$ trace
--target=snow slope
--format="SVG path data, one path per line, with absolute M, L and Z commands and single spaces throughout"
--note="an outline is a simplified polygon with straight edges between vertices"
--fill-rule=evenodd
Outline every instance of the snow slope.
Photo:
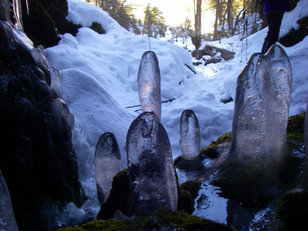
M 220 99 L 234 98 L 237 77 L 251 54 L 260 51 L 266 33 L 265 29 L 251 36 L 242 42 L 236 36 L 228 39 L 223 39 L 221 43 L 215 42 L 210 43 L 236 52 L 235 58 L 230 61 L 197 68 L 197 74 L 193 73 L 186 65 L 193 69 L 191 56 L 185 49 L 167 42 L 141 36 L 137 36 L 125 30 L 105 12 L 90 4 L 77 0 L 68 0 L 69 8 L 69 20 L 83 26 L 75 37 L 69 34 L 65 34 L 58 45 L 45 50 L 47 59 L 50 64 L 61 70 L 63 77 L 63 97 L 75 117 L 74 144 L 78 158 L 82 184 L 88 197 L 95 197 L 96 191 L 94 180 L 94 152 L 96 143 L 100 135 L 107 131 L 113 132 L 117 139 L 121 150 L 122 162 L 122 167 L 126 167 L 126 155 L 125 151 L 126 133 L 132 121 L 140 114 L 139 107 L 129 108 L 126 107 L 139 104 L 137 88 L 137 74 L 142 54 L 151 47 L 158 57 L 161 74 L 162 100 L 175 99 L 171 102 L 162 104 L 162 123 L 168 133 L 172 148 L 174 158 L 180 154 L 179 141 L 179 122 L 182 111 L 186 109 L 193 109 L 199 120 L 201 131 L 201 147 L 205 146 L 222 134 L 231 131 L 234 103 L 222 104 Z M 293 88 L 290 115 L 297 114 L 305 110 L 308 99 L 308 36 L 303 41 L 293 47 L 285 49 L 290 58 L 293 69 Z M 283 21 L 282 31 L 287 31 L 294 22 L 295 15 L 308 15 L 308 8 L 296 7 L 293 12 L 287 13 Z M 99 34 L 88 28 L 94 20 L 101 23 L 107 34 Z M 298 3 L 306 4 L 308 0 L 302 0 Z

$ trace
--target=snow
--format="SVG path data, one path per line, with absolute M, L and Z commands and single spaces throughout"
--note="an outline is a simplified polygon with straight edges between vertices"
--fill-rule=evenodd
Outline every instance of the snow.
M 63 97 L 75 118 L 74 138 L 73 142 L 79 163 L 81 181 L 86 194 L 90 198 L 96 198 L 96 189 L 94 177 L 94 149 L 100 135 L 105 132 L 110 131 L 114 133 L 120 147 L 122 160 L 122 168 L 126 168 L 126 157 L 125 144 L 127 131 L 132 121 L 140 114 L 139 107 L 127 108 L 139 104 L 137 81 L 138 68 L 143 53 L 151 48 L 158 57 L 161 75 L 161 92 L 162 100 L 176 98 L 171 102 L 162 104 L 162 123 L 168 133 L 172 149 L 173 159 L 181 154 L 179 145 L 180 131 L 180 117 L 183 110 L 190 109 L 194 111 L 200 123 L 201 137 L 201 149 L 222 134 L 231 131 L 234 103 L 222 104 L 221 99 L 235 98 L 235 91 L 237 78 L 251 54 L 260 52 L 267 29 L 258 32 L 241 41 L 239 36 L 208 43 L 216 46 L 226 48 L 235 52 L 235 58 L 232 60 L 195 68 L 192 64 L 193 59 L 187 50 L 167 42 L 133 34 L 125 30 L 106 13 L 97 7 L 79 0 L 68 0 L 69 14 L 67 18 L 72 22 L 83 26 L 75 37 L 69 34 L 63 35 L 59 44 L 53 47 L 45 49 L 46 57 L 50 65 L 61 70 L 63 77 Z M 293 70 L 293 83 L 290 116 L 305 111 L 308 100 L 308 36 L 303 41 L 292 47 L 283 47 L 290 58 Z M 307 0 L 301 0 L 295 10 L 285 15 L 281 29 L 284 33 L 292 27 L 296 27 L 296 19 L 301 15 L 308 15 Z M 107 34 L 99 34 L 89 28 L 94 21 L 101 23 Z M 186 65 L 197 71 L 195 75 Z

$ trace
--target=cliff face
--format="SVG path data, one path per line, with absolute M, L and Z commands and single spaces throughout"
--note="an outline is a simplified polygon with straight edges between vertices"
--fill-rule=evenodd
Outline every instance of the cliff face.
M 73 122 L 73 117 L 65 103 L 50 86 L 51 75 L 48 66 L 42 66 L 33 57 L 31 49 L 18 38 L 17 33 L 5 16 L 0 19 L 0 138 L 0 167 L 9 189 L 16 219 L 20 230 L 49 230 L 55 226 L 55 213 L 57 209 L 61 209 L 68 201 L 80 206 L 84 198 L 78 177 L 77 164 L 71 141 Z M 30 1 L 30 6 L 35 3 L 39 4 L 39 1 Z M 5 9 L 0 12 L 7 12 Z

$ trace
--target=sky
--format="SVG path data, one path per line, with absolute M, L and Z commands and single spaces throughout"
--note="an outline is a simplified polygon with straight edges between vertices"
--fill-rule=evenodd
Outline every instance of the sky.
M 184 23 L 187 16 L 191 21 L 194 26 L 194 11 L 193 0 L 127 0 L 126 3 L 129 4 L 133 4 L 138 7 L 135 11 L 137 17 L 143 19 L 144 15 L 144 9 L 147 4 L 149 4 L 152 6 L 157 6 L 160 11 L 162 11 L 167 24 L 173 26 L 177 26 Z M 208 10 L 202 14 L 202 33 L 208 33 L 213 31 L 212 27 L 214 19 L 214 12 Z
M 126 0 L 125 5 L 134 5 L 134 13 L 136 17 L 142 20 L 144 19 L 144 10 L 147 4 L 149 4 L 153 7 L 155 6 L 162 12 L 165 19 L 167 25 L 172 26 L 177 26 L 184 23 L 187 17 L 192 21 L 191 25 L 194 26 L 194 9 L 193 0 Z M 207 10 L 202 13 L 202 33 L 212 33 L 213 29 L 214 18 L 215 16 L 214 12 L 210 10 Z M 204 9 L 204 3 L 203 6 Z
M 141 113 L 138 106 L 131 108 L 127 107 L 139 104 L 137 80 L 138 70 L 142 54 L 149 49 L 149 38 L 145 36 L 138 36 L 125 30 L 106 13 L 97 7 L 78 0 L 68 0 L 69 12 L 67 19 L 75 24 L 82 25 L 75 37 L 70 34 L 63 35 L 58 45 L 45 49 L 46 58 L 50 65 L 59 69 L 62 74 L 63 98 L 74 116 L 73 143 L 77 158 L 81 183 L 88 198 L 96 198 L 96 187 L 94 173 L 94 154 L 96 144 L 101 134 L 108 131 L 114 133 L 121 151 L 122 168 L 126 168 L 126 137 L 128 129 L 133 120 Z M 201 149 L 219 136 L 231 131 L 234 108 L 234 102 L 223 104 L 221 99 L 235 98 L 237 79 L 248 59 L 252 54 L 260 51 L 268 29 L 264 29 L 246 38 L 247 42 L 241 41 L 239 35 L 229 38 L 214 42 L 204 42 L 202 46 L 209 44 L 235 52 L 235 58 L 231 60 L 205 66 L 193 67 L 193 60 L 190 53 L 182 47 L 163 41 L 151 38 L 151 47 L 158 57 L 161 79 L 161 100 L 176 99 L 171 102 L 162 104 L 161 122 L 168 134 L 172 150 L 173 159 L 181 155 L 180 142 L 180 117 L 182 112 L 187 109 L 193 110 L 199 121 L 201 136 Z M 283 47 L 290 59 L 293 71 L 292 91 L 290 109 L 290 115 L 298 114 L 306 110 L 308 99 L 308 36 L 302 41 L 292 47 Z M 308 0 L 298 2 L 298 6 L 294 11 L 285 14 L 281 28 L 283 33 L 296 26 L 297 17 L 307 15 Z M 89 28 L 94 21 L 101 23 L 107 34 L 99 34 Z M 88 202 L 80 209 L 93 209 L 93 204 Z M 186 175 L 179 174 L 179 180 L 184 180 Z M 187 66 L 196 71 L 195 75 Z

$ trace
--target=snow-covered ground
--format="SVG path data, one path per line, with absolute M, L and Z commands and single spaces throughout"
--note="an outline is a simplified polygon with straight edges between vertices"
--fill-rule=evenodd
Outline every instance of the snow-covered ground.
M 69 20 L 83 26 L 75 37 L 69 34 L 65 34 L 58 45 L 45 50 L 49 64 L 61 70 L 63 77 L 63 97 L 75 117 L 74 144 L 78 159 L 82 184 L 87 195 L 92 199 L 96 194 L 96 188 L 94 180 L 94 152 L 96 143 L 100 135 L 107 131 L 113 132 L 117 139 L 121 150 L 122 162 L 122 167 L 126 167 L 126 155 L 125 150 L 126 134 L 131 122 L 140 114 L 139 107 L 131 108 L 126 107 L 139 104 L 137 88 L 137 74 L 141 57 L 143 53 L 151 48 L 157 55 L 161 73 L 161 90 L 162 100 L 175 99 L 171 102 L 162 104 L 162 123 L 168 133 L 174 158 L 180 155 L 179 138 L 179 123 L 182 110 L 189 109 L 194 111 L 199 120 L 201 131 L 201 147 L 205 146 L 222 134 L 231 131 L 234 103 L 223 104 L 220 99 L 234 98 L 237 78 L 251 54 L 260 51 L 267 29 L 261 31 L 242 41 L 237 36 L 217 42 L 210 43 L 236 52 L 234 60 L 211 64 L 205 67 L 197 67 L 197 74 L 193 73 L 187 66 L 193 69 L 191 56 L 185 49 L 167 42 L 133 34 L 125 30 L 106 13 L 95 6 L 82 1 L 74 0 L 68 0 L 69 6 Z M 293 84 L 290 116 L 305 111 L 308 100 L 308 36 L 303 41 L 292 47 L 284 48 L 289 56 L 293 70 Z M 298 7 L 292 12 L 285 14 L 281 29 L 284 33 L 289 30 L 291 26 L 296 27 L 295 20 L 298 15 L 308 15 L 308 0 L 301 0 Z M 95 21 L 101 23 L 107 34 L 99 34 L 88 28 Z

